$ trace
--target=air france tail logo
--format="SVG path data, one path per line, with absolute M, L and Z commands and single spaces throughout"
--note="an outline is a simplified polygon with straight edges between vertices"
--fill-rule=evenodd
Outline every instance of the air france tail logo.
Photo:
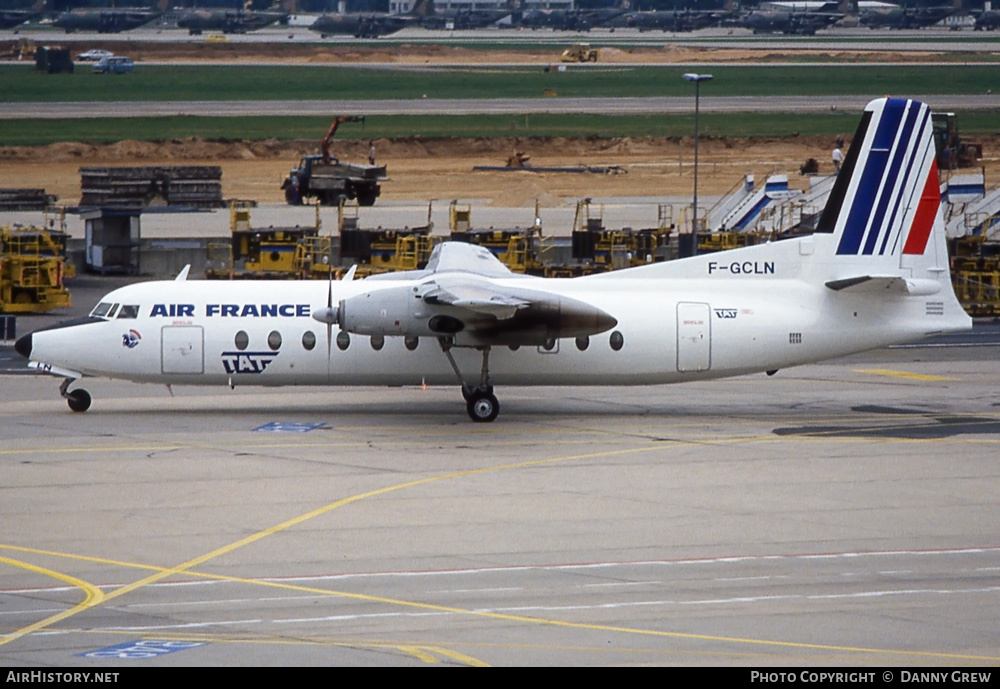
M 839 255 L 893 256 L 901 253 L 923 255 L 941 203 L 929 108 L 924 105 L 902 99 L 887 99 L 880 115 L 871 122 L 876 127 L 869 145 L 858 160 L 860 171 L 853 174 L 857 184 L 837 251 Z
M 262 352 L 230 351 L 222 353 L 222 362 L 227 374 L 260 374 L 272 363 L 279 353 L 271 351 Z
M 141 335 L 136 330 L 132 329 L 122 335 L 123 339 L 122 343 L 124 347 L 131 349 L 135 348 L 141 342 Z

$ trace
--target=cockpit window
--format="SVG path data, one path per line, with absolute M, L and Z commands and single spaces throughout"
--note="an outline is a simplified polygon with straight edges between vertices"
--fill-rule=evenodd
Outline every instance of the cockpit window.
M 118 313 L 117 319 L 134 319 L 138 318 L 139 312 L 139 305 L 122 305 Z
M 107 315 L 107 318 L 111 319 L 114 318 L 119 307 L 119 304 L 114 304 L 110 310 Z
M 102 318 L 107 318 L 109 312 L 112 308 L 113 304 L 109 303 L 101 302 L 91 312 L 90 316 Z

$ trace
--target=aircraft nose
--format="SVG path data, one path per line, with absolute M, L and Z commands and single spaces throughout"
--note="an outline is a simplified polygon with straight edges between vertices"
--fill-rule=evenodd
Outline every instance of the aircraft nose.
M 16 340 L 14 348 L 17 353 L 26 358 L 30 358 L 32 347 L 32 334 L 27 334 Z

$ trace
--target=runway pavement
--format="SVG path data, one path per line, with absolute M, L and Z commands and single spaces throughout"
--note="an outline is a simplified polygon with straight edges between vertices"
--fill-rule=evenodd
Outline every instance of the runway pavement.
M 496 28 L 473 30 L 445 31 L 410 27 L 376 40 L 380 44 L 429 44 L 460 45 L 489 43 L 497 45 L 524 46 L 547 45 L 553 42 L 587 41 L 597 46 L 653 46 L 676 45 L 716 49 L 748 49 L 764 47 L 774 50 L 831 50 L 887 48 L 900 52 L 987 53 L 996 51 L 997 40 L 995 32 L 974 32 L 969 26 L 957 32 L 944 27 L 887 31 L 883 29 L 839 26 L 820 31 L 815 36 L 787 36 L 779 34 L 754 34 L 750 29 L 714 27 L 691 32 L 642 31 L 634 28 L 596 29 L 583 32 L 546 29 L 530 30 L 508 30 Z M 96 42 L 205 43 L 207 36 L 190 36 L 187 31 L 151 24 L 128 32 L 109 34 L 82 31 L 66 34 L 59 30 L 26 25 L 0 32 L 0 38 L 27 38 L 40 42 L 55 41 L 73 46 Z M 227 34 L 225 42 L 237 44 L 299 43 L 333 45 L 371 45 L 372 39 L 357 39 L 351 36 L 329 36 L 324 38 L 308 29 L 309 19 L 304 17 L 300 26 L 272 26 L 244 34 Z
M 49 103 L 28 102 L 3 104 L 2 113 L 8 119 L 46 119 L 171 116 L 239 116 L 251 112 L 260 116 L 325 115 L 331 112 L 365 112 L 371 115 L 458 115 L 485 114 L 688 114 L 691 108 L 691 99 L 683 97 L 616 98 L 541 98 L 480 99 L 424 99 L 367 101 L 345 100 L 301 101 L 180 101 L 130 102 L 127 109 L 120 103 L 69 102 Z M 837 109 L 850 112 L 861 111 L 872 98 L 872 94 L 827 96 L 707 97 L 701 99 L 701 111 L 716 113 L 767 112 L 822 113 Z M 940 109 L 986 109 L 996 107 L 1000 97 L 992 94 L 968 95 L 931 94 L 909 96 Z
M 504 413 L 488 428 L 469 423 L 456 389 L 179 390 L 106 382 L 88 384 L 96 402 L 86 415 L 68 412 L 51 377 L 0 376 L 0 460 L 4 464 L 0 498 L 0 666 L 85 666 L 93 670 L 162 665 L 624 665 L 983 665 L 1000 663 L 1000 635 L 994 615 L 1000 604 L 1000 514 L 995 507 L 1000 480 L 1000 374 L 997 347 L 881 351 L 827 364 L 714 383 L 645 388 L 499 389 Z
M 101 381 L 87 382 L 95 403 L 86 415 L 69 412 L 51 376 L 0 374 L 0 666 L 113 668 L 202 665 L 515 665 L 974 666 L 1000 663 L 1000 513 L 995 506 L 1000 480 L 1000 345 L 884 350 L 829 363 L 720 382 L 641 388 L 499 388 L 503 415 L 488 427 L 470 424 L 456 389 L 175 389 Z

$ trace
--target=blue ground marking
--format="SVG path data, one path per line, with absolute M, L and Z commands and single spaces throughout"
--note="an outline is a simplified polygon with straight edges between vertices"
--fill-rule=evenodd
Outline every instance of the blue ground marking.
M 171 653 L 206 645 L 208 644 L 202 642 L 161 641 L 157 640 L 142 640 L 115 645 L 92 651 L 76 654 L 77 657 L 116 659 L 135 659 L 139 660 L 157 657 Z
M 324 427 L 324 423 L 306 423 L 284 422 L 272 422 L 253 429 L 256 432 L 275 432 L 304 433 Z

